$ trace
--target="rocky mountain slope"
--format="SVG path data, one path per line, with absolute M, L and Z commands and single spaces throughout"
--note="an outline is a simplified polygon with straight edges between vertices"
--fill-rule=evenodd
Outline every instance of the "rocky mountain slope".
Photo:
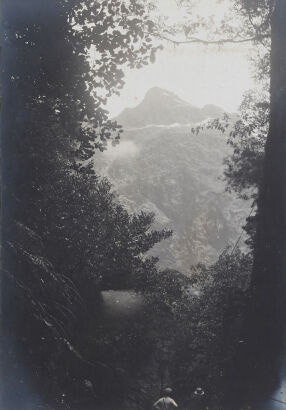
M 120 144 L 116 147 L 111 147 L 103 153 L 97 153 L 94 159 L 94 166 L 97 172 L 108 177 L 119 195 L 120 201 L 131 211 L 145 210 L 154 212 L 156 216 L 156 227 L 169 228 L 173 229 L 173 236 L 154 247 L 153 254 L 160 256 L 160 266 L 174 268 L 187 273 L 191 265 L 200 262 L 210 263 L 215 260 L 222 250 L 237 239 L 246 216 L 249 211 L 249 204 L 225 192 L 225 185 L 221 178 L 223 173 L 223 159 L 228 152 L 226 137 L 215 131 L 205 131 L 197 135 L 191 134 L 191 125 L 211 117 L 215 117 L 222 114 L 222 110 L 214 106 L 207 106 L 201 109 L 184 102 L 172 93 L 155 87 L 147 93 L 145 98 L 136 108 L 124 110 L 117 119 L 125 128 Z

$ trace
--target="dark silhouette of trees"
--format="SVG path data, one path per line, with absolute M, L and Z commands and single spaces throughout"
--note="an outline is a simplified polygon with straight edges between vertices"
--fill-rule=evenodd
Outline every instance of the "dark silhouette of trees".
M 123 87 L 123 66 L 138 68 L 152 60 L 157 49 L 151 42 L 145 28 L 151 25 L 144 6 L 135 0 L 128 3 L 104 1 L 74 1 L 54 0 L 45 3 L 32 0 L 26 1 L 3 1 L 2 36 L 3 41 L 2 90 L 3 214 L 3 268 L 2 297 L 4 408 L 8 409 L 32 407 L 47 402 L 66 409 L 76 394 L 100 402 L 103 393 L 98 386 L 96 393 L 92 387 L 105 377 L 110 381 L 115 377 L 113 369 L 93 357 L 89 331 L 100 309 L 100 290 L 107 287 L 129 286 L 140 272 L 155 266 L 156 260 L 142 257 L 154 244 L 171 234 L 167 231 L 152 231 L 153 214 L 129 215 L 119 203 L 108 182 L 96 176 L 88 161 L 96 149 L 104 150 L 109 139 L 116 145 L 120 136 L 120 126 L 110 121 L 104 106 L 107 97 Z
M 249 256 L 224 254 L 212 268 L 199 267 L 191 282 L 175 271 L 157 272 L 156 259 L 145 256 L 155 243 L 170 236 L 169 231 L 152 231 L 153 214 L 130 215 L 119 203 L 108 182 L 95 174 L 89 161 L 96 149 L 105 150 L 108 140 L 117 145 L 122 127 L 109 119 L 103 104 L 112 93 L 118 93 L 124 82 L 123 67 L 139 68 L 153 60 L 158 47 L 152 40 L 154 36 L 181 43 L 168 35 L 174 31 L 161 31 L 148 17 L 148 8 L 138 1 L 51 0 L 47 2 L 12 0 L 4 0 L 2 6 L 2 30 L 3 52 L 2 75 L 3 229 L 3 267 L 2 298 L 4 407 L 8 410 L 48 402 L 62 408 L 72 406 L 76 397 L 84 397 L 86 407 L 106 404 L 112 390 L 114 402 L 128 398 L 130 377 L 135 377 L 139 362 L 136 356 L 139 352 L 164 372 L 171 371 L 176 389 L 185 398 L 192 379 L 202 380 L 209 370 L 207 386 L 215 403 L 222 403 L 235 382 L 234 374 L 228 372 L 230 362 L 239 379 L 235 400 L 241 402 L 267 395 L 276 385 L 285 318 L 285 160 L 285 52 L 284 48 L 286 7 L 284 0 L 234 0 L 235 11 L 243 18 L 238 31 L 224 21 L 214 38 L 196 36 L 196 28 L 212 28 L 204 19 L 184 28 L 187 43 L 218 44 L 252 41 L 258 49 L 271 46 L 271 53 L 262 53 L 257 66 L 257 77 L 270 76 L 270 105 L 266 98 L 257 101 L 251 94 L 243 101 L 241 118 L 235 122 L 229 139 L 234 149 L 232 157 L 227 159 L 225 173 L 230 188 L 242 195 L 249 195 L 249 188 L 259 186 L 259 194 L 252 194 L 258 205 L 258 213 L 248 226 L 253 241 L 254 259 L 249 308 L 241 348 L 236 345 L 247 298 L 247 289 L 242 282 L 248 278 Z M 100 323 L 102 289 L 132 287 L 146 295 L 147 306 L 126 332 L 113 333 Z M 206 298 L 201 299 L 189 293 L 196 285 Z M 117 349 L 109 357 L 113 336 L 117 341 Z M 221 129 L 221 121 L 211 125 Z M 147 382 L 142 375 L 143 388 Z
M 273 368 L 277 369 L 276 378 L 279 370 L 283 345 L 285 314 L 285 216 L 286 209 L 285 196 L 285 137 L 285 125 L 282 119 L 285 114 L 285 53 L 283 43 L 285 36 L 285 28 L 286 6 L 284 1 L 276 1 L 271 21 L 271 30 L 270 113 L 269 130 L 265 147 L 265 157 L 263 165 L 263 175 L 259 193 L 258 202 L 257 231 L 255 240 L 253 272 L 252 278 L 253 308 L 253 316 L 250 322 L 250 342 L 254 347 L 254 359 L 256 364 L 255 377 L 259 377 L 260 385 L 258 391 L 258 396 L 264 390 L 264 394 L 271 393 L 271 389 L 277 382 L 274 374 L 272 381 L 267 375 Z
M 245 228 L 250 235 L 249 242 L 253 249 L 253 265 L 251 287 L 251 297 L 244 332 L 245 347 L 239 355 L 242 362 L 237 364 L 235 379 L 240 378 L 240 388 L 236 398 L 237 402 L 247 400 L 256 403 L 266 397 L 278 386 L 285 327 L 285 227 L 285 137 L 285 126 L 282 119 L 285 115 L 285 50 L 284 50 L 286 6 L 284 0 L 234 0 L 233 5 L 233 19 L 240 19 L 240 24 L 232 25 L 231 20 L 223 20 L 218 27 L 203 18 L 199 21 L 191 21 L 183 27 L 187 39 L 177 41 L 172 29 L 161 28 L 154 34 L 178 44 L 183 43 L 221 44 L 252 41 L 257 53 L 255 70 L 257 79 L 269 90 L 270 102 L 267 92 L 257 97 L 251 92 L 246 96 L 241 108 L 241 116 L 231 129 L 229 141 L 233 148 L 233 155 L 226 160 L 226 168 L 225 175 L 230 189 L 245 197 L 252 197 L 257 204 L 257 214 L 250 218 Z M 224 121 L 214 121 L 209 126 L 224 131 L 230 126 L 229 119 L 225 117 Z M 190 5 L 190 11 L 193 6 L 192 2 L 182 1 L 183 6 Z M 200 37 L 196 32 L 200 32 L 205 28 L 205 37 Z

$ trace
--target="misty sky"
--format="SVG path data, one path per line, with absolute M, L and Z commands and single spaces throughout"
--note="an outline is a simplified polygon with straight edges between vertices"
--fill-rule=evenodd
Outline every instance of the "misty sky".
M 166 42 L 164 50 L 159 52 L 155 63 L 138 70 L 126 70 L 125 86 L 120 95 L 111 97 L 107 105 L 113 117 L 120 113 L 123 108 L 136 106 L 143 98 L 147 90 L 154 86 L 158 86 L 177 93 L 179 97 L 195 105 L 200 106 L 207 104 L 215 104 L 228 111 L 236 111 L 242 99 L 243 93 L 248 89 L 253 87 L 253 81 L 251 77 L 251 70 L 248 56 L 250 49 L 248 44 L 241 44 L 218 46 L 206 46 L 195 44 L 175 46 Z M 176 5 L 174 0 L 159 0 L 160 11 L 174 20 L 181 18 L 182 11 Z M 214 0 L 200 0 L 200 13 L 207 9 L 209 13 L 221 14 L 223 6 L 218 6 Z

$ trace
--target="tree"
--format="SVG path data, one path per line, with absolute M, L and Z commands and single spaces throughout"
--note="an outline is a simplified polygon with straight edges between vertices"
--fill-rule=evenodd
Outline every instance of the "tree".
M 285 214 L 286 210 L 285 195 L 285 167 L 284 163 L 285 149 L 284 135 L 286 130 L 282 119 L 285 114 L 285 91 L 284 93 L 286 71 L 283 41 L 285 34 L 284 20 L 286 16 L 286 4 L 282 1 L 276 1 L 271 20 L 271 67 L 270 100 L 270 116 L 269 131 L 266 142 L 262 184 L 261 184 L 258 202 L 258 211 L 257 232 L 254 253 L 254 259 L 252 283 L 254 302 L 252 322 L 257 323 L 250 331 L 256 347 L 257 361 L 261 366 L 264 372 L 279 366 L 280 354 L 283 343 L 285 312 L 285 292 L 284 288 L 285 274 Z M 257 349 L 259 337 L 261 348 Z M 261 337 L 263 337 L 264 342 L 261 347 Z
M 194 407 L 192 394 L 199 385 L 206 393 L 206 405 L 211 406 L 228 407 L 234 398 L 229 396 L 233 382 L 231 369 L 236 363 L 236 353 L 241 344 L 240 331 L 249 298 L 249 286 L 252 260 L 249 254 L 244 254 L 238 250 L 231 252 L 227 249 L 220 256 L 217 262 L 211 266 L 207 267 L 201 264 L 194 266 L 188 276 L 172 270 L 165 270 L 155 274 L 145 273 L 144 282 L 138 287 L 143 290 L 147 301 L 142 321 L 144 330 L 143 338 L 145 346 L 151 346 L 151 354 L 145 354 L 146 361 L 152 359 L 152 367 L 148 374 L 148 380 L 144 380 L 144 388 L 153 391 L 149 380 L 152 374 L 152 385 L 158 390 L 166 385 L 172 385 L 181 407 Z
M 31 143 L 32 134 L 30 124 L 35 124 L 35 120 L 45 118 L 47 128 L 49 125 L 48 116 L 56 122 L 53 150 L 62 152 L 65 146 L 65 155 L 73 167 L 78 166 L 77 160 L 86 160 L 91 157 L 94 148 L 104 149 L 106 142 L 119 127 L 108 121 L 108 113 L 103 108 L 107 95 L 118 91 L 123 84 L 123 66 L 140 67 L 153 57 L 156 50 L 150 41 L 150 36 L 144 33 L 150 25 L 144 6 L 134 0 L 124 5 L 119 2 L 101 2 L 87 1 L 84 6 L 79 0 L 68 2 L 57 0 L 43 6 L 31 0 L 24 4 L 16 0 L 15 3 L 4 2 L 3 9 L 5 23 L 3 35 L 4 64 L 3 85 L 3 135 L 13 130 L 11 137 L 3 140 L 3 151 L 7 160 L 3 165 L 5 183 L 19 189 L 27 186 L 26 179 L 31 175 L 30 159 L 41 157 Z M 47 145 L 38 138 L 33 142 L 37 148 L 47 149 Z M 48 20 L 53 21 L 53 30 L 47 24 Z M 13 122 L 13 112 L 20 113 Z M 30 139 L 30 148 L 25 142 L 25 138 Z M 90 65 L 90 52 L 94 57 Z M 7 172 L 10 166 L 14 172 Z M 7 121 L 10 117 L 12 125 Z
M 3 177 L 3 259 L 2 308 L 7 354 L 5 362 L 6 377 L 4 406 L 8 408 L 37 405 L 27 401 L 36 393 L 41 401 L 46 399 L 63 408 L 71 398 L 75 385 L 82 387 L 86 373 L 93 372 L 98 381 L 105 367 L 103 363 L 91 364 L 82 354 L 80 347 L 88 334 L 80 335 L 83 316 L 89 324 L 96 313 L 101 287 L 116 283 L 124 276 L 125 282 L 133 280 L 132 275 L 156 261 L 142 257 L 157 241 L 169 236 L 169 232 L 150 231 L 154 216 L 147 214 L 131 216 L 118 203 L 107 181 L 98 179 L 88 162 L 96 149 L 104 150 L 108 138 L 118 143 L 120 126 L 108 120 L 108 114 L 103 107 L 107 96 L 119 90 L 123 83 L 123 66 L 138 67 L 153 59 L 156 50 L 146 32 L 151 23 L 143 3 L 132 0 L 126 3 L 105 1 L 72 1 L 56 0 L 46 3 L 30 0 L 25 3 L 16 0 L 3 2 L 3 69 L 2 76 L 3 90 L 2 123 Z M 21 380 L 21 371 L 25 372 L 24 385 Z
M 250 398 L 257 400 L 270 394 L 278 382 L 284 329 L 285 305 L 284 281 L 285 273 L 285 264 L 283 256 L 285 252 L 285 171 L 284 165 L 285 145 L 283 141 L 284 129 L 284 123 L 280 120 L 284 114 L 285 97 L 284 90 L 286 68 L 283 41 L 285 37 L 285 29 L 283 24 L 286 14 L 285 1 L 253 2 L 246 1 L 241 3 L 243 11 L 257 32 L 267 32 L 270 27 L 271 39 L 270 66 L 270 94 L 269 129 L 265 145 L 265 151 L 262 170 L 262 177 L 259 182 L 257 225 L 254 247 L 254 259 L 252 277 L 252 300 L 246 333 L 248 344 L 245 354 L 247 360 L 252 359 L 247 368 L 254 386 L 248 393 Z M 266 112 L 260 115 L 262 129 L 267 125 L 267 103 L 261 106 Z M 259 14 L 266 16 L 259 25 L 253 23 L 253 18 L 257 18 L 257 9 Z M 263 65 L 268 56 L 260 64 L 264 71 L 264 76 L 269 70 L 268 66 Z
M 162 28 L 155 33 L 159 37 L 170 40 L 177 44 L 184 43 L 219 44 L 252 41 L 260 54 L 256 71 L 260 81 L 269 75 L 270 79 L 270 106 L 267 98 L 253 103 L 253 98 L 246 97 L 243 107 L 252 106 L 248 119 L 242 112 L 242 118 L 236 123 L 230 139 L 234 147 L 233 157 L 227 161 L 226 176 L 230 182 L 230 186 L 240 193 L 250 186 L 258 186 L 256 228 L 247 225 L 252 232 L 254 241 L 254 258 L 251 287 L 252 294 L 245 334 L 247 346 L 243 354 L 246 364 L 240 375 L 251 387 L 244 398 L 251 399 L 255 402 L 271 393 L 278 381 L 280 354 L 282 350 L 285 315 L 285 216 L 286 209 L 285 198 L 285 129 L 285 125 L 282 119 L 285 115 L 285 53 L 284 49 L 286 6 L 284 0 L 236 0 L 231 3 L 235 12 L 232 16 L 240 16 L 240 24 L 231 25 L 231 20 L 224 20 L 216 27 L 213 21 L 202 18 L 198 21 L 190 21 L 184 24 L 185 39 L 174 39 L 174 29 Z M 184 1 L 180 2 L 190 8 L 190 15 L 195 2 Z

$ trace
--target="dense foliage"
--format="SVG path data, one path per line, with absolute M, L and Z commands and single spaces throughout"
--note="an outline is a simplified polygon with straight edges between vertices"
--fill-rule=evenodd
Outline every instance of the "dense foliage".
M 238 395 L 255 403 L 268 399 L 279 386 L 281 382 L 282 357 L 285 353 L 284 335 L 285 331 L 285 269 L 285 228 L 285 212 L 286 206 L 285 197 L 285 123 L 282 119 L 285 115 L 285 28 L 286 7 L 284 1 L 261 0 L 245 1 L 238 0 L 233 2 L 236 11 L 242 17 L 242 23 L 239 27 L 239 32 L 227 30 L 229 37 L 225 40 L 232 42 L 253 40 L 256 47 L 255 74 L 264 92 L 257 93 L 258 99 L 252 91 L 245 99 L 241 109 L 242 118 L 235 123 L 229 141 L 234 148 L 232 156 L 227 160 L 226 177 L 231 189 L 246 196 L 250 194 L 255 200 L 257 207 L 255 218 L 251 218 L 246 226 L 253 249 L 253 264 L 251 286 L 251 301 L 248 314 L 245 320 L 244 331 L 246 342 L 246 347 L 243 354 L 239 355 L 240 361 L 235 369 L 245 380 L 244 386 Z M 213 123 L 213 126 L 221 128 L 221 123 Z
M 233 375 L 230 369 L 243 341 L 240 337 L 242 324 L 249 296 L 251 258 L 239 252 L 225 252 L 212 267 L 200 265 L 192 269 L 189 278 L 173 271 L 157 271 L 155 258 L 148 258 L 148 251 L 159 241 L 170 236 L 168 231 L 152 231 L 153 214 L 131 215 L 121 206 L 108 181 L 95 175 L 89 161 L 95 149 L 104 150 L 108 140 L 118 144 L 121 130 L 120 125 L 110 121 L 104 106 L 107 97 L 119 91 L 124 83 L 123 70 L 125 66 L 136 68 L 153 61 L 158 47 L 150 36 L 162 37 L 174 32 L 174 27 L 160 34 L 148 15 L 148 4 L 138 1 L 52 0 L 48 2 L 5 0 L 3 6 L 3 46 L 4 50 L 3 75 L 2 147 L 4 156 L 3 214 L 4 218 L 3 285 L 3 352 L 4 405 L 6 409 L 27 408 L 32 409 L 44 402 L 58 408 L 93 408 L 96 402 L 98 407 L 121 408 L 147 408 L 165 384 L 172 384 L 182 405 L 189 405 L 193 400 L 192 393 L 199 384 L 206 390 L 206 404 L 220 405 L 226 402 Z M 269 112 L 267 97 L 258 100 L 250 93 L 243 102 L 240 118 L 235 122 L 229 141 L 234 148 L 232 157 L 226 160 L 226 176 L 230 188 L 242 195 L 249 194 L 249 189 L 260 184 Z M 247 37 L 267 47 L 272 6 L 263 1 L 238 2 L 245 23 L 237 30 L 225 22 L 216 32 L 215 42 L 238 42 Z M 106 289 L 121 289 L 132 288 L 143 297 L 143 308 L 129 321 L 111 323 L 104 320 L 102 291 Z M 209 21 L 203 20 L 184 26 L 186 41 L 205 43 L 209 38 L 199 39 L 194 35 L 209 26 Z M 257 74 L 262 77 L 268 73 L 269 53 L 261 52 Z
M 93 381 L 101 379 L 98 368 L 104 368 L 104 364 L 89 361 L 95 342 L 90 346 L 90 331 L 100 308 L 100 291 L 105 288 L 132 286 L 135 276 L 151 266 L 154 270 L 156 261 L 143 256 L 154 244 L 171 235 L 168 231 L 152 231 L 153 214 L 129 215 L 119 203 L 108 182 L 95 175 L 88 161 L 96 148 L 104 149 L 109 138 L 118 143 L 120 126 L 108 120 L 108 114 L 103 107 L 107 96 L 123 86 L 123 66 L 139 67 L 153 59 L 156 48 L 151 44 L 147 29 L 152 23 L 148 20 L 145 7 L 137 1 L 131 1 L 123 5 L 119 2 L 69 2 L 57 0 L 45 4 L 31 1 L 27 4 L 16 2 L 4 2 L 3 9 L 5 23 L 3 27 L 5 58 L 3 64 L 3 84 L 2 147 L 4 155 L 3 172 L 4 178 L 3 197 L 4 235 L 3 267 L 4 275 L 2 293 L 4 336 L 3 340 L 5 379 L 4 408 L 34 407 L 46 399 L 64 407 L 77 394 L 85 396 L 84 381 L 91 368 L 95 368 Z
M 232 374 L 231 369 L 235 359 L 235 354 L 241 343 L 241 328 L 249 296 L 249 286 L 251 267 L 251 257 L 242 253 L 238 250 L 232 253 L 227 249 L 220 257 L 216 263 L 211 266 L 198 265 L 193 267 L 188 277 L 172 270 L 165 270 L 156 275 L 148 275 L 139 289 L 144 292 L 146 303 L 143 318 L 140 319 L 145 331 L 143 338 L 145 346 L 149 348 L 149 360 L 145 366 L 150 369 L 148 373 L 142 371 L 138 381 L 149 393 L 146 397 L 155 397 L 160 389 L 169 384 L 173 386 L 174 392 L 181 407 L 212 406 L 223 406 L 232 397 L 228 397 Z M 197 387 L 202 387 L 205 392 L 204 403 L 196 404 L 196 400 L 193 394 Z M 148 403 L 143 394 L 139 395 L 147 407 Z

